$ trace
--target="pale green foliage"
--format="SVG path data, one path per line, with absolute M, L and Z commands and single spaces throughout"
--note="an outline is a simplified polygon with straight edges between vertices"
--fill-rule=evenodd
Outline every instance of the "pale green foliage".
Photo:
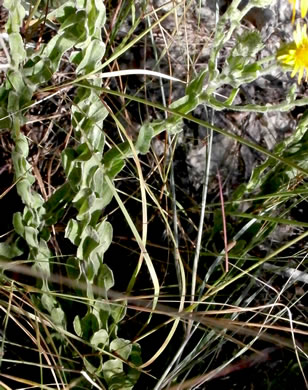
M 72 110 L 72 122 L 79 145 L 76 149 L 66 149 L 63 154 L 63 162 L 68 181 L 46 202 L 32 189 L 35 179 L 31 172 L 31 165 L 27 160 L 29 152 L 28 141 L 19 129 L 24 120 L 24 111 L 19 111 L 30 103 L 33 92 L 42 84 L 46 83 L 58 69 L 61 59 L 65 52 L 74 47 L 79 50 L 70 55 L 72 62 L 77 65 L 76 74 L 81 76 L 93 71 L 100 62 L 104 54 L 105 46 L 101 39 L 101 29 L 105 21 L 105 7 L 101 1 L 79 2 L 66 2 L 48 16 L 61 24 L 58 32 L 46 45 L 42 45 L 39 52 L 29 52 L 27 61 L 23 42 L 19 33 L 19 28 L 25 15 L 25 11 L 19 1 L 6 3 L 10 11 L 7 30 L 10 35 L 10 44 L 12 67 L 8 72 L 6 85 L 2 89 L 2 94 L 7 97 L 7 104 L 2 100 L 2 114 L 7 115 L 10 120 L 15 147 L 12 154 L 18 193 L 25 205 L 24 212 L 15 214 L 13 220 L 15 232 L 25 240 L 29 248 L 29 259 L 33 262 L 35 269 L 42 273 L 43 284 L 42 288 L 41 305 L 50 315 L 51 321 L 58 327 L 66 327 L 65 315 L 57 299 L 49 294 L 50 259 L 52 255 L 48 247 L 49 234 L 46 227 L 57 222 L 69 204 L 74 205 L 78 212 L 76 218 L 69 221 L 66 230 L 66 235 L 77 248 L 75 257 L 68 260 L 68 274 L 76 279 L 85 280 L 88 287 L 86 293 L 89 300 L 88 312 L 82 319 L 74 318 L 74 327 L 77 334 L 91 343 L 94 349 L 115 350 L 118 345 L 116 335 L 117 323 L 125 314 L 125 308 L 121 307 L 120 313 L 115 311 L 106 304 L 90 305 L 94 297 L 91 286 L 94 281 L 105 293 L 114 285 L 113 274 L 109 267 L 103 263 L 103 257 L 112 240 L 112 227 L 106 220 L 99 221 L 102 209 L 109 203 L 112 197 L 106 186 L 100 164 L 103 158 L 104 144 L 103 122 L 108 113 L 101 101 L 98 94 L 91 86 L 101 86 L 100 78 L 85 83 L 85 87 L 78 87 Z M 7 257 L 13 257 L 20 253 L 15 247 L 6 243 L 1 243 L 1 255 Z M 85 358 L 85 365 L 98 375 L 102 370 L 102 360 L 98 366 L 94 366 Z M 130 342 L 126 340 L 123 355 L 128 360 L 132 347 Z M 117 372 L 124 381 L 125 377 L 122 361 Z M 107 322 L 110 315 L 115 324 L 108 330 Z M 1 121 L 3 127 L 8 125 L 8 121 Z M 113 337 L 115 343 L 108 346 Z
M 136 141 L 126 141 L 107 148 L 103 124 L 109 113 L 101 98 L 102 78 L 92 76 L 100 66 L 106 49 L 101 33 L 106 21 L 106 9 L 102 0 L 51 1 L 47 20 L 57 26 L 57 33 L 37 50 L 26 48 L 20 30 L 27 13 L 20 0 L 5 0 L 4 5 L 9 11 L 9 18 L 5 29 L 9 35 L 11 62 L 4 85 L 0 87 L 0 127 L 10 129 L 14 145 L 12 155 L 17 191 L 24 205 L 24 210 L 13 215 L 14 235 L 5 242 L 0 242 L 0 256 L 5 260 L 14 258 L 23 254 L 18 244 L 23 240 L 27 246 L 28 260 L 41 278 L 39 299 L 32 299 L 49 318 L 54 327 L 51 337 L 60 338 L 65 349 L 68 344 L 60 329 L 64 331 L 73 328 L 76 336 L 87 345 L 96 359 L 91 359 L 91 353 L 82 357 L 85 370 L 103 381 L 108 389 L 133 389 L 141 373 L 135 368 L 142 364 L 140 344 L 118 337 L 118 328 L 126 313 L 126 304 L 124 300 L 115 304 L 108 301 L 108 294 L 115 284 L 112 269 L 104 263 L 105 254 L 112 243 L 113 229 L 106 217 L 102 217 L 102 210 L 111 203 L 114 193 L 111 184 L 126 166 L 127 160 L 149 152 L 152 138 L 165 131 L 170 135 L 179 133 L 183 127 L 183 118 L 194 120 L 189 114 L 202 103 L 217 110 L 238 109 L 232 105 L 241 84 L 252 82 L 268 71 L 263 62 L 256 61 L 256 56 L 264 46 L 259 32 L 251 31 L 237 38 L 228 58 L 219 70 L 217 64 L 220 51 L 229 40 L 245 14 L 254 6 L 266 7 L 271 1 L 252 0 L 240 11 L 240 0 L 234 0 L 217 25 L 208 67 L 201 70 L 187 85 L 184 96 L 170 104 L 168 118 L 147 121 L 142 124 Z M 64 54 L 75 71 L 74 99 L 70 110 L 75 146 L 64 149 L 61 158 L 66 181 L 46 201 L 33 188 L 35 181 L 30 161 L 28 140 L 21 130 L 34 93 L 47 86 L 58 71 Z M 287 191 L 290 186 L 297 184 L 299 170 L 307 173 L 307 129 L 308 119 L 307 112 L 302 118 L 295 133 L 276 147 L 273 153 L 267 152 L 268 159 L 254 170 L 249 182 L 238 187 L 231 198 L 236 201 L 255 192 L 259 195 Z M 66 214 L 69 209 L 70 213 L 65 229 L 65 237 L 75 248 L 75 252 L 63 261 L 67 275 L 77 286 L 86 286 L 80 292 L 76 287 L 76 296 L 85 299 L 86 311 L 72 318 L 65 312 L 50 283 L 53 258 L 57 256 L 52 250 L 50 231 Z M 263 230 L 262 221 L 246 231 L 253 236 L 249 242 L 242 239 L 237 242 L 231 253 L 241 256 L 238 266 L 242 266 L 251 249 L 264 241 L 276 226 L 277 222 L 268 223 Z M 271 205 L 257 201 L 252 204 L 259 216 L 271 215 Z M 223 101 L 217 99 L 215 93 L 219 87 L 226 84 L 233 88 L 229 96 Z M 216 337 L 210 332 L 205 334 L 193 353 L 198 353 Z M 216 212 L 209 240 L 221 231 L 221 215 Z M 296 104 L 296 92 L 292 89 L 286 99 L 285 111 Z M 222 255 L 209 267 L 204 280 L 209 280 L 221 261 Z M 247 109 L 264 112 L 272 107 L 250 105 Z M 192 359 L 189 355 L 180 362 L 184 371 Z M 237 207 L 233 204 L 226 207 L 226 213 L 237 213 Z M 213 126 L 204 121 L 195 120 L 198 124 L 216 130 Z M 249 144 L 238 136 L 233 136 L 238 142 Z M 135 22 L 135 7 L 133 3 L 132 18 Z M 265 150 L 255 145 L 255 150 Z M 216 128 L 223 135 L 229 134 Z M 213 286 L 219 283 L 215 279 Z M 99 289 L 99 295 L 93 286 Z
M 263 8 L 270 6 L 272 2 L 272 0 L 251 0 L 250 2 L 253 7 L 265 7 Z

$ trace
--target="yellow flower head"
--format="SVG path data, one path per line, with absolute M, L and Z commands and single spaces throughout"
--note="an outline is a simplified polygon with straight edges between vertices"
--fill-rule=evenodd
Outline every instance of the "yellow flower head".
M 296 11 L 296 8 L 298 1 L 300 1 L 301 7 L 301 16 L 303 19 L 306 15 L 308 10 L 308 0 L 293 0 L 289 0 L 289 3 L 291 3 L 293 10 L 292 23 L 294 23 Z
M 308 46 L 307 27 L 306 23 L 302 28 L 298 22 L 296 29 L 293 34 L 294 38 L 294 42 L 287 45 L 277 52 L 277 57 L 278 61 L 293 68 L 291 76 L 293 78 L 298 71 L 298 85 L 301 81 L 305 70 L 306 72 L 306 82 L 308 78 Z

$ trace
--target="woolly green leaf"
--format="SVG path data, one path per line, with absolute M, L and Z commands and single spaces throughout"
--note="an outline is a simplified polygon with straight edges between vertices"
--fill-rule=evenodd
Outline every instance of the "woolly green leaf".
M 188 87 L 187 85 L 185 96 L 177 100 L 170 105 L 170 108 L 177 109 L 178 112 L 186 114 L 194 110 L 198 106 L 199 102 L 199 97 L 202 91 L 205 86 L 205 80 L 208 74 L 207 68 L 206 70 L 201 71 L 199 75 L 189 83 Z M 182 122 L 181 118 L 174 118 L 170 117 L 168 120 L 179 121 L 181 124 Z
M 255 80 L 259 77 L 261 69 L 261 65 L 255 63 L 253 64 L 245 65 L 244 67 L 237 72 L 235 70 L 229 73 L 231 74 L 227 77 L 226 82 L 230 84 L 232 87 L 236 88 L 240 87 L 243 83 L 249 83 Z
M 150 144 L 154 134 L 154 130 L 152 124 L 148 122 L 141 126 L 137 140 L 135 146 L 136 150 L 142 154 L 147 154 L 150 148 Z
M 115 377 L 123 372 L 123 362 L 118 359 L 111 359 L 109 360 L 103 364 L 103 372 L 104 378 L 109 386 L 110 385 L 111 385 L 113 377 Z
M 82 53 L 83 55 L 82 51 L 72 51 L 69 58 L 69 62 L 73 64 L 78 65 L 82 60 Z
M 131 157 L 132 153 L 128 142 L 125 142 L 112 148 L 107 152 L 104 154 L 104 158 L 103 161 L 105 166 L 106 172 L 110 178 L 114 178 L 123 168 L 125 166 L 125 162 L 123 160 L 126 158 Z
M 48 200 L 44 205 L 46 212 L 44 216 L 45 222 L 48 225 L 52 225 L 58 222 L 58 221 L 64 214 L 68 205 L 74 198 L 74 193 L 69 183 L 67 182 L 56 190 L 56 191 Z
M 41 59 L 38 55 L 37 57 L 36 57 L 30 61 L 28 61 L 23 70 L 23 73 L 32 83 L 37 84 L 41 84 L 46 82 L 51 79 L 51 78 L 53 74 L 53 66 L 52 61 L 48 58 L 45 57 Z
M 51 312 L 51 317 L 53 321 L 56 325 L 63 326 L 65 323 L 65 314 L 63 310 L 59 307 L 55 308 L 53 308 Z
M 80 266 L 79 265 L 80 263 L 78 259 L 74 257 L 69 257 L 67 261 L 66 262 L 66 269 L 68 277 L 74 280 L 79 279 L 81 274 Z
M 57 34 L 50 40 L 43 52 L 44 56 L 49 58 L 50 62 L 46 63 L 49 65 L 50 64 L 52 74 L 58 70 L 60 61 L 62 57 L 65 52 L 73 47 L 75 43 L 75 36 L 70 37 L 69 34 Z
M 172 135 L 177 134 L 183 130 L 183 123 L 182 118 L 174 116 L 172 116 L 167 119 L 165 124 L 165 128 L 169 135 Z
M 272 0 L 252 0 L 250 1 L 251 5 L 252 6 L 256 7 L 260 7 L 264 8 L 270 6 L 272 4 Z
M 107 185 L 106 181 L 101 172 L 101 170 L 98 170 L 97 173 L 94 178 L 95 182 L 95 186 L 94 184 L 93 187 L 97 192 L 102 193 L 101 204 L 101 210 L 107 206 L 111 201 L 113 197 L 113 195 L 112 191 L 108 185 Z M 100 176 L 100 179 L 97 178 Z
M 80 186 L 82 188 L 91 188 L 93 177 L 94 174 L 98 168 L 98 161 L 101 157 L 100 154 L 95 154 L 89 160 L 85 162 L 81 165 L 82 175 Z
M 54 309 L 56 304 L 56 300 L 49 294 L 44 293 L 41 298 L 41 302 L 44 308 L 50 313 L 51 313 L 53 309 Z
M 112 240 L 112 225 L 105 221 L 100 224 L 96 225 L 95 229 L 100 239 L 100 243 L 96 248 L 92 250 L 89 257 L 94 267 L 95 271 L 95 275 L 97 275 L 98 270 L 103 260 L 103 258 L 104 254 L 110 245 Z M 92 220 L 93 218 L 93 213 L 92 215 Z
M 7 76 L 9 81 L 13 87 L 16 93 L 21 93 L 25 85 L 23 79 L 22 74 L 18 71 L 15 70 L 13 71 L 8 72 Z
M 232 57 L 241 56 L 245 62 L 243 63 L 247 64 L 250 59 L 255 59 L 255 56 L 264 46 L 261 36 L 259 32 L 255 30 L 249 31 L 239 36 L 238 37 L 235 46 L 232 51 L 231 55 L 228 59 L 228 63 L 232 58 Z
M 81 164 L 75 161 L 76 154 L 74 150 L 73 150 L 69 148 L 63 152 L 62 155 L 62 159 L 67 178 L 69 182 L 72 187 L 77 187 L 80 182 L 82 176 L 81 165 Z
M 83 10 L 77 10 L 73 8 L 68 7 L 64 9 L 66 10 L 65 18 L 61 17 L 62 18 L 58 17 L 58 20 L 62 21 L 61 22 L 61 26 L 59 30 L 60 35 L 63 31 L 67 32 L 68 31 L 73 32 L 71 31 L 78 31 L 82 32 L 83 36 L 85 33 L 85 25 L 87 16 L 85 11 Z M 78 30 L 75 30 L 75 28 L 78 28 Z M 79 38 L 78 36 L 75 37 Z
M 97 285 L 101 288 L 105 290 L 106 292 L 111 288 L 114 286 L 114 278 L 113 273 L 109 267 L 105 264 L 102 264 L 99 269 L 99 272 L 97 280 Z
M 10 34 L 15 33 L 19 33 L 19 30 L 25 16 L 25 10 L 23 6 L 21 4 L 20 0 L 4 0 L 3 5 L 5 7 L 10 11 L 8 21 L 6 25 L 7 33 Z
M 82 202 L 80 202 L 79 212 L 77 216 L 77 220 L 81 220 L 86 219 L 86 216 L 90 214 L 90 210 L 92 209 L 95 204 L 97 200 L 94 193 L 91 192 L 88 197 L 84 197 L 80 200 L 82 200 Z
M 124 305 L 120 306 L 116 305 L 110 305 L 110 313 L 116 324 L 117 323 L 118 323 L 125 317 L 126 313 L 126 306 Z
M 100 238 L 100 245 L 102 246 L 102 250 L 105 252 L 108 248 L 112 241 L 113 231 L 112 225 L 108 222 L 105 219 L 104 221 L 96 225 L 96 230 Z
M 75 333 L 80 337 L 82 337 L 82 327 L 80 318 L 77 314 L 77 317 L 76 315 L 73 321 L 73 325 Z
M 100 105 L 96 107 L 97 109 L 96 113 L 97 115 L 97 120 L 95 120 L 92 116 L 94 124 L 92 128 L 87 132 L 87 142 L 89 142 L 92 146 L 92 150 L 101 154 L 102 154 L 104 148 L 105 138 L 104 134 L 101 128 L 104 120 L 107 115 L 106 108 L 101 105 Z
M 108 333 L 105 329 L 101 329 L 96 332 L 93 335 L 90 340 L 91 345 L 98 349 L 105 349 L 109 344 L 109 337 Z
M 130 377 L 124 372 L 123 367 L 123 362 L 118 359 L 112 359 L 104 363 L 102 369 L 104 378 L 108 385 L 108 389 L 113 390 L 132 390 L 135 383 L 135 378 Z
M 90 340 L 90 338 L 93 334 L 99 330 L 99 326 L 98 321 L 95 315 L 91 313 L 88 313 L 80 320 L 79 316 L 76 316 L 73 323 L 76 334 L 86 340 Z
M 17 240 L 12 243 L 4 242 L 0 242 L 0 256 L 3 257 L 10 259 L 12 259 L 21 255 L 23 252 L 22 250 L 18 248 L 18 242 Z
M 105 179 L 101 169 L 98 169 L 94 172 L 91 185 L 92 190 L 96 193 L 102 196 L 104 196 L 107 191 L 108 191 L 108 187 Z
M 77 252 L 77 257 L 85 260 L 89 258 L 89 256 L 93 249 L 95 249 L 99 244 L 99 237 L 96 231 L 91 226 L 87 226 L 84 230 L 82 234 L 82 239 L 78 247 Z
M 22 39 L 19 33 L 12 33 L 8 36 L 10 37 L 9 41 L 11 56 L 12 64 L 16 66 L 17 66 L 22 62 L 25 60 L 26 56 L 26 51 L 25 51 Z
M 38 247 L 38 230 L 33 228 L 34 227 L 26 226 L 24 228 L 24 237 L 30 247 Z
M 102 128 L 101 130 L 99 126 L 103 125 L 102 124 L 102 121 L 106 118 L 108 114 L 108 110 L 107 109 L 102 103 L 99 97 L 95 91 L 91 91 L 91 103 L 88 108 L 88 115 L 95 123 L 96 124 L 92 127 L 96 129 L 101 133 L 102 133 Z M 92 143 L 94 147 L 96 145 Z
M 76 2 L 72 0 L 61 0 L 64 4 L 63 3 L 60 7 L 58 3 L 57 6 L 53 11 L 48 14 L 48 18 L 51 22 L 53 19 L 57 19 L 61 24 L 67 17 L 75 12 L 76 12 L 76 7 L 75 9 Z
M 94 70 L 97 64 L 102 58 L 104 54 L 105 50 L 105 44 L 101 41 L 97 39 L 93 39 L 90 43 L 82 52 L 82 57 L 83 57 L 76 70 L 77 74 L 83 71 L 83 73 L 89 73 Z
M 192 111 L 198 106 L 199 102 L 197 96 L 190 95 L 186 95 L 181 98 L 173 102 L 170 106 L 171 109 L 176 109 L 179 113 L 183 113 L 185 114 Z
M 18 93 L 14 92 L 15 91 L 10 91 L 8 95 L 7 111 L 10 113 L 12 113 L 18 116 L 17 110 L 18 111 L 19 109 L 19 97 Z M 13 116 L 13 121 L 16 121 L 16 116 Z
M 103 2 L 95 0 L 95 1 L 91 2 L 87 2 L 87 6 L 90 8 L 87 13 L 88 14 L 88 18 L 87 22 L 88 22 L 89 35 L 98 38 L 100 38 L 101 34 L 101 30 L 103 27 L 105 23 L 106 17 L 106 12 L 105 7 Z
M 207 75 L 208 74 L 207 69 L 202 70 L 199 75 L 189 83 L 186 89 L 186 93 L 184 94 L 191 96 L 197 96 L 201 93 L 203 88 L 204 88 L 204 82 Z
M 139 344 L 135 343 L 133 344 L 132 345 L 132 349 L 129 357 L 129 361 L 132 362 L 135 367 L 141 366 L 142 364 L 141 352 L 141 348 Z M 128 366 L 127 372 L 127 376 L 130 381 L 132 385 L 136 384 L 141 374 L 141 371 L 130 366 Z
M 288 103 L 292 104 L 291 103 L 295 102 L 295 101 L 297 97 L 297 86 L 294 84 L 293 84 L 290 89 L 287 93 L 286 98 L 287 103 Z
M 12 124 L 12 120 L 10 116 L 8 115 L 7 106 L 7 104 L 5 108 L 4 107 L 0 108 L 0 128 L 3 129 L 11 128 Z M 0 104 L 5 100 L 7 100 L 3 97 L 4 96 L 0 94 Z
M 65 232 L 65 237 L 69 239 L 74 245 L 79 245 L 80 241 L 81 231 L 81 226 L 76 220 L 72 219 L 70 219 L 66 227 Z
M 65 172 L 65 175 L 68 176 L 71 174 L 72 170 L 74 170 L 75 166 L 74 161 L 77 156 L 77 152 L 74 149 L 70 148 L 66 148 L 62 153 L 61 155 L 63 167 Z
M 101 356 L 92 356 L 90 357 L 84 357 L 83 359 L 84 365 L 87 371 L 88 372 L 96 375 L 101 371 L 102 367 L 102 360 Z M 96 361 L 98 361 L 98 364 L 96 365 Z M 98 366 L 99 364 L 99 367 L 96 366 Z M 93 362 L 94 360 L 95 362 Z
M 100 325 L 100 328 L 106 329 L 108 332 L 109 327 L 110 313 L 110 304 L 107 303 L 101 299 L 96 299 L 94 305 L 93 309 L 93 313 L 97 318 Z
M 109 177 L 113 179 L 114 178 L 120 173 L 125 166 L 125 161 L 123 161 L 122 156 L 118 155 L 118 158 L 115 158 L 110 165 L 110 166 L 107 172 Z
M 231 53 L 220 77 L 221 79 L 220 83 L 228 83 L 237 88 L 242 84 L 254 81 L 259 75 L 261 68 L 261 66 L 255 63 L 256 54 L 262 49 L 264 45 L 262 41 L 260 33 L 256 31 L 250 31 L 238 37 L 236 44 Z
M 25 173 L 25 171 L 29 169 L 30 165 L 30 164 L 25 161 L 21 160 L 20 161 L 20 157 L 27 157 L 29 152 L 29 148 L 28 143 L 26 138 L 23 134 L 19 134 L 21 135 L 16 139 L 16 144 L 13 153 L 12 158 L 17 160 L 12 161 L 20 164 L 17 164 L 17 168 L 21 169 L 20 170 L 20 173 Z
M 83 143 L 79 145 L 76 151 L 76 156 L 75 161 L 85 161 L 89 160 L 92 156 L 91 151 L 90 152 L 88 145 L 85 143 Z
M 120 338 L 115 338 L 110 344 L 110 351 L 113 352 L 114 352 L 123 359 L 126 360 L 128 360 L 132 350 L 132 346 L 131 341 Z
M 96 198 L 90 188 L 84 187 L 86 188 L 82 188 L 75 196 L 72 201 L 73 205 L 74 203 L 75 208 L 80 210 L 85 201 L 88 201 L 87 205 L 88 203 L 89 207 Z
M 24 232 L 24 226 L 21 213 L 19 212 L 15 212 L 13 216 L 13 225 L 15 232 L 21 236 L 23 236 Z

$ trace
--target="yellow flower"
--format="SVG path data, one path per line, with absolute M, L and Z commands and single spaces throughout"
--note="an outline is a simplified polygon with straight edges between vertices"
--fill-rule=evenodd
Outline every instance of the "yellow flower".
M 308 0 L 299 0 L 301 5 L 301 16 L 303 19 L 306 15 L 308 10 Z M 293 10 L 292 21 L 292 23 L 294 23 L 296 11 L 296 6 L 298 2 L 298 0 L 289 0 L 289 2 L 292 6 Z
M 293 78 L 298 71 L 298 85 L 301 81 L 305 70 L 306 72 L 306 82 L 308 78 L 308 46 L 307 27 L 306 23 L 302 28 L 298 22 L 297 27 L 293 34 L 294 42 L 287 45 L 277 52 L 277 58 L 281 63 L 292 67 L 293 69 L 291 76 Z

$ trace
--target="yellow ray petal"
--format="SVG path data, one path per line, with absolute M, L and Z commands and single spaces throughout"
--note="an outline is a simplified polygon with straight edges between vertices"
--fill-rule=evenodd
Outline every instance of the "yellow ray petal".
M 295 20 L 296 10 L 296 4 L 297 0 L 289 0 L 289 2 L 292 6 L 293 11 L 292 16 L 292 22 L 293 24 Z
M 308 10 L 308 0 L 301 0 L 301 16 L 303 19 L 306 15 Z
M 308 73 L 308 47 L 307 26 L 306 24 L 302 26 L 298 23 L 297 24 L 296 29 L 293 34 L 294 41 L 286 45 L 279 50 L 277 54 L 277 60 L 281 63 L 290 67 L 292 71 L 290 76 L 293 77 L 298 73 L 298 82 L 299 84 L 302 80 L 305 73 L 305 80 L 307 79 Z

